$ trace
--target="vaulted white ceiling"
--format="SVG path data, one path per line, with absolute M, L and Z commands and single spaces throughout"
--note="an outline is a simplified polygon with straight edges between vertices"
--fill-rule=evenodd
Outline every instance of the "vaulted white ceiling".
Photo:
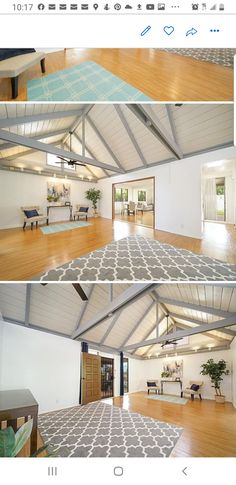
M 12 103 L 0 105 L 0 130 L 4 130 L 0 136 L 0 168 L 16 167 L 26 170 L 62 173 L 61 167 L 53 168 L 47 166 L 45 153 L 41 152 L 39 158 L 37 150 L 3 139 L 4 133 L 23 136 L 26 140 L 35 140 L 69 150 L 69 131 L 73 131 L 72 140 L 72 151 L 79 155 L 83 155 L 96 161 L 95 165 L 86 163 L 86 167 L 76 167 L 75 173 L 70 175 L 97 179 L 115 174 L 117 170 L 124 173 L 143 167 L 171 161 L 205 151 L 233 145 L 233 106 L 229 104 L 191 104 L 177 105 L 173 104 L 129 105 L 98 104 L 94 105 L 72 104 L 16 104 Z
M 70 338 L 86 341 L 93 347 L 112 352 L 123 351 L 138 358 L 147 358 L 178 353 L 191 353 L 195 351 L 215 350 L 228 348 L 236 333 L 236 285 L 232 284 L 165 284 L 161 285 L 149 284 L 81 284 L 82 288 L 88 297 L 88 301 L 82 301 L 72 284 L 48 284 L 44 286 L 38 283 L 31 284 L 0 284 L 0 310 L 4 320 L 14 324 L 23 325 L 35 329 L 53 333 Z M 184 332 L 183 338 L 175 345 L 160 347 L 164 340 L 171 340 L 177 332 Z M 167 313 L 168 315 L 168 337 L 167 334 Z

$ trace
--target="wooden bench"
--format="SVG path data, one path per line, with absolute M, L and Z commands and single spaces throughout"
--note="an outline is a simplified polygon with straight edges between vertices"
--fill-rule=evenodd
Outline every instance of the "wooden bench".
M 11 57 L 7 59 L 0 61 L 0 78 L 11 78 L 12 94 L 13 99 L 17 98 L 18 94 L 18 85 L 19 75 L 40 61 L 41 68 L 41 72 L 45 74 L 45 54 L 41 52 L 32 52 L 34 53 L 29 53 L 17 56 Z

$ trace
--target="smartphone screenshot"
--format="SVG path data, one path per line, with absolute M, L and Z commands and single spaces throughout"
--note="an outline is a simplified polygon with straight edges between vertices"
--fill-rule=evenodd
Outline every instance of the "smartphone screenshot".
M 2 0 L 0 6 L 0 400 L 0 472 L 3 482 L 25 485 L 75 485 L 86 483 L 125 485 L 163 482 L 171 485 L 234 482 L 236 468 L 236 159 L 234 109 L 236 38 L 235 30 L 236 4 L 228 0 L 222 2 L 185 0 L 147 1 L 35 1 L 18 3 Z

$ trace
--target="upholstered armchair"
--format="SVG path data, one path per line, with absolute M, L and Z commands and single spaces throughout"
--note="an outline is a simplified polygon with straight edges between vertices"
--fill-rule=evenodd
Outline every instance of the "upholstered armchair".
M 35 205 L 36 206 L 33 206 L 21 207 L 21 211 L 23 212 L 24 216 L 23 231 L 25 228 L 27 223 L 30 223 L 31 225 L 31 230 L 33 229 L 34 221 L 36 225 L 36 229 L 38 226 L 38 222 L 42 221 L 46 221 L 46 222 L 48 226 L 48 218 L 47 216 L 40 213 L 40 207 Z
M 189 397 L 190 396 L 191 396 L 191 400 L 194 400 L 194 396 L 198 396 L 200 400 L 202 400 L 202 396 L 201 394 L 203 385 L 203 381 L 199 381 L 197 380 L 193 381 L 193 380 L 189 382 L 189 386 L 184 389 L 183 394 Z
M 155 380 L 152 379 L 148 380 L 146 384 L 147 386 L 147 390 L 148 394 L 153 391 L 157 394 L 158 393 L 159 395 L 160 388 L 158 384 L 158 380 Z
M 74 220 L 75 220 L 77 216 L 78 221 L 80 217 L 85 217 L 87 222 L 88 216 L 89 207 L 87 206 L 83 206 L 81 203 L 80 205 L 76 205 L 76 209 L 74 213 Z

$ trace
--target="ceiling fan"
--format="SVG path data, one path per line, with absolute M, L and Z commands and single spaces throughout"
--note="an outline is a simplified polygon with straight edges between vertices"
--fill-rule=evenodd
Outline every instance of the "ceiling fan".
M 172 338 L 167 339 L 161 344 L 161 348 L 163 348 L 168 345 L 177 345 L 177 341 L 182 340 L 182 337 L 178 338 L 170 339 Z M 172 334 L 169 334 L 169 323 L 168 318 L 169 320 L 169 314 L 166 314 L 167 324 L 167 336 Z
M 79 163 L 78 161 L 71 158 L 67 158 L 69 159 L 60 156 L 56 156 L 62 161 L 58 162 L 54 162 L 59 164 L 63 163 L 67 163 L 68 165 L 74 167 L 72 166 L 78 165 L 76 166 L 81 166 L 85 167 L 86 165 L 82 163 Z M 70 139 L 70 146 L 69 151 L 72 152 L 72 138 L 73 132 L 70 131 L 69 133 Z
M 83 302 L 84 301 L 88 301 L 88 298 L 81 285 L 79 284 L 72 284 L 72 285 L 76 291 L 79 295 Z M 41 283 L 42 286 L 44 286 L 48 285 L 48 283 Z

